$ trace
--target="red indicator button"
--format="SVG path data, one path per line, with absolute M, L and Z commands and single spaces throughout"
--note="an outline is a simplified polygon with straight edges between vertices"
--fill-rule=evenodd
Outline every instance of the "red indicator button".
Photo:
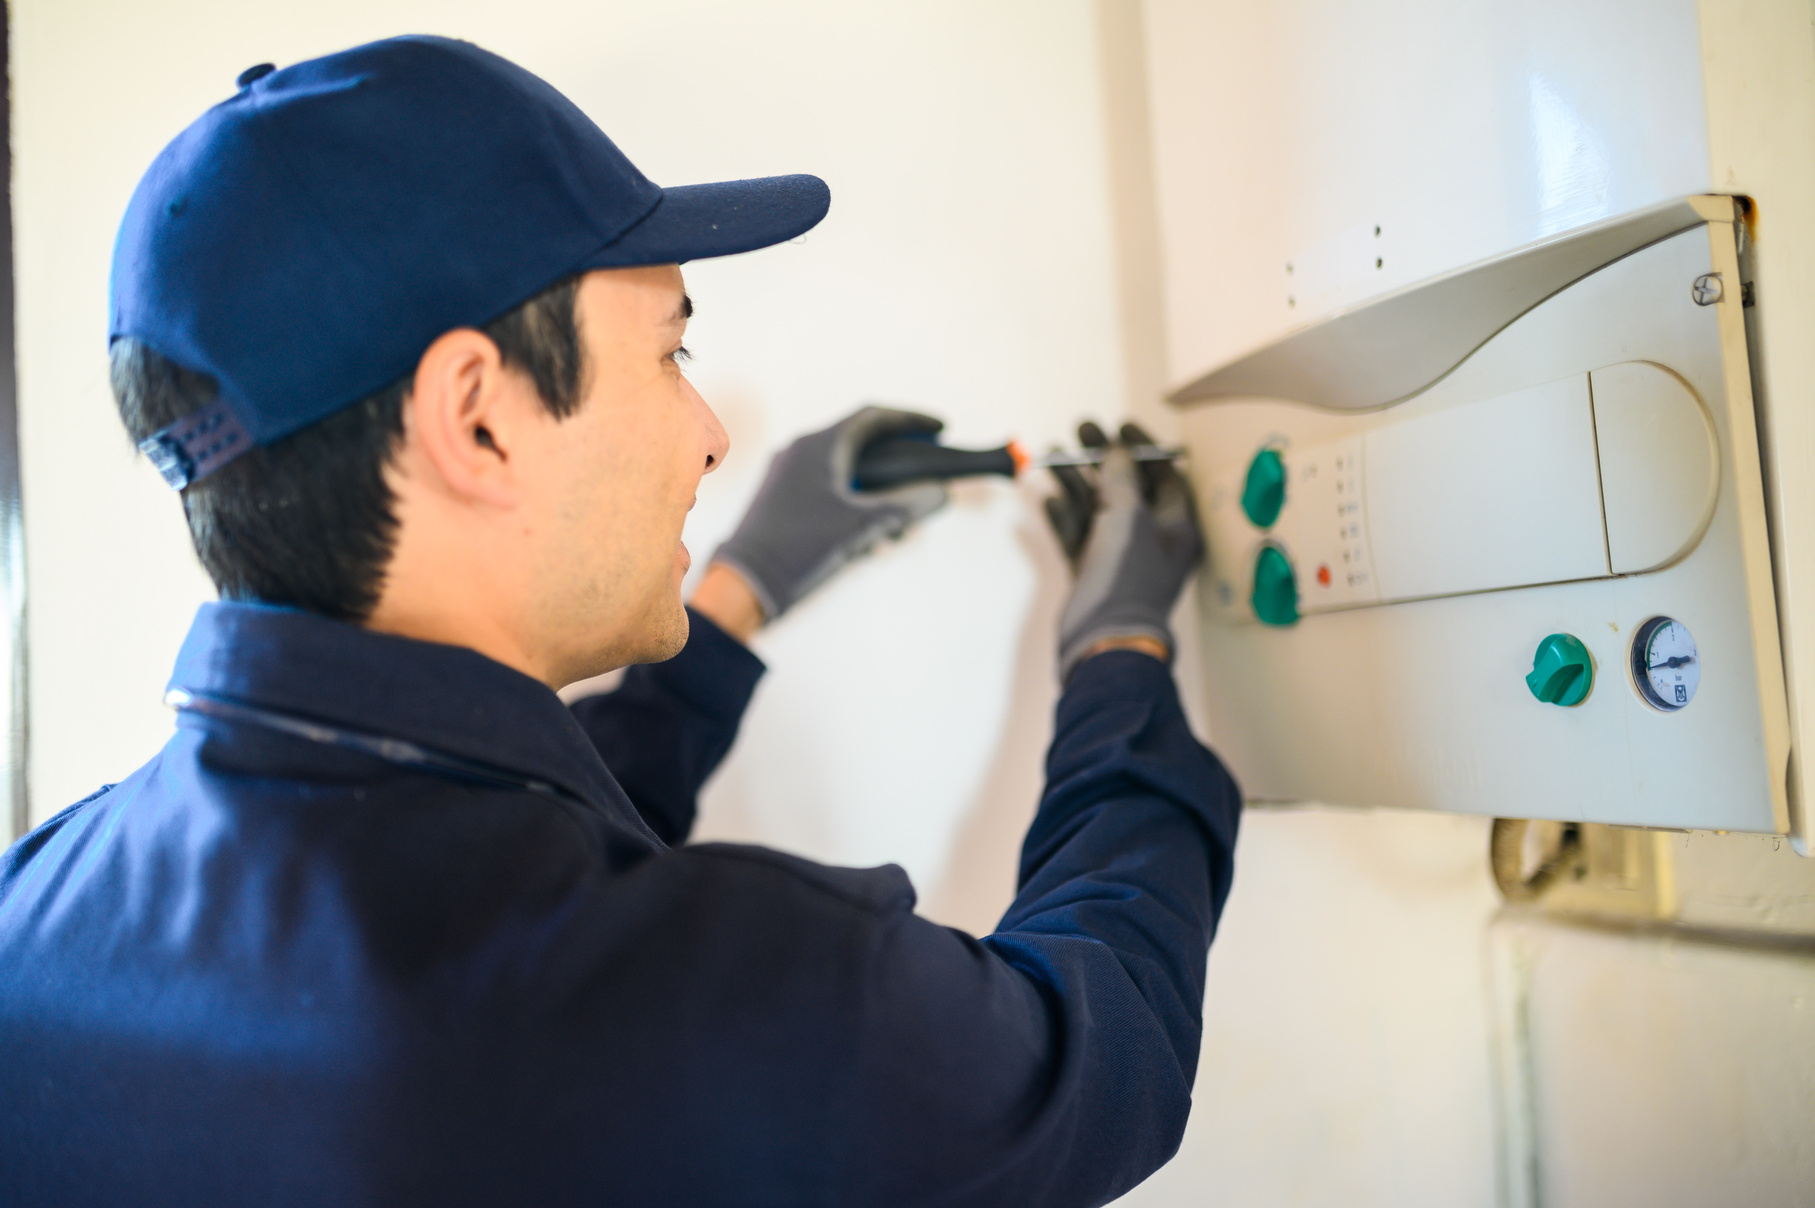
M 1332 578 L 1330 567 L 1326 564 L 1320 565 L 1316 573 L 1316 578 L 1320 585 L 1327 587 L 1331 584 Z

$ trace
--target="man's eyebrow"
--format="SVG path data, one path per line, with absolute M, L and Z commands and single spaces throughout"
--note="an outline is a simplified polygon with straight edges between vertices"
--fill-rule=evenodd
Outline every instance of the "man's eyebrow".
M 677 308 L 674 317 L 671 321 L 676 322 L 690 320 L 694 312 L 693 304 L 689 295 L 683 293 L 682 299 Z

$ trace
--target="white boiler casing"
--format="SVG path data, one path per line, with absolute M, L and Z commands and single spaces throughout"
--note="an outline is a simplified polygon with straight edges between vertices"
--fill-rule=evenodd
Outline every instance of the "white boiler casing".
M 1815 496 L 1815 50 L 1807 5 L 1771 0 L 1549 0 L 1463 6 L 1431 0 L 1348 6 L 1324 0 L 1143 0 L 1159 307 L 1167 388 L 1206 522 L 1211 558 L 1201 583 L 1203 684 L 1210 736 L 1252 798 L 1785 834 L 1806 854 L 1815 835 L 1807 755 L 1815 736 Z M 1275 518 L 1247 474 L 1258 452 L 1277 457 L 1286 499 Z
M 1616 823 L 1776 832 L 1788 828 L 1785 773 L 1789 742 L 1731 201 L 1707 197 L 1677 207 L 1696 224 L 1596 269 L 1506 325 L 1428 389 L 1390 406 L 1359 410 L 1267 400 L 1186 403 L 1183 420 L 1210 551 L 1203 598 L 1214 739 L 1254 800 L 1319 800 Z M 1647 702 L 1633 673 L 1631 642 L 1653 617 L 1679 620 L 1698 644 L 1700 681 L 1686 707 L 1665 711 Z M 1526 680 L 1541 641 L 1557 632 L 1577 637 L 1593 657 L 1593 689 L 1571 707 L 1538 700 Z M 1279 549 L 1295 570 L 1299 620 L 1285 626 L 1261 624 L 1251 601 L 1259 551 Z M 1248 519 L 1241 502 L 1248 465 L 1266 449 L 1286 468 L 1284 506 L 1265 528 Z M 1492 312 L 1491 273 L 1478 272 L 1477 308 Z

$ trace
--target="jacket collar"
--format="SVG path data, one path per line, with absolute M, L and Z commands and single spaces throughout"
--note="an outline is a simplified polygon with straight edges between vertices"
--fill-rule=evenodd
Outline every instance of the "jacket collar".
M 552 784 L 612 814 L 625 814 L 638 831 L 646 829 L 573 715 L 548 686 L 472 650 L 383 634 L 292 608 L 233 602 L 202 604 L 178 657 L 168 686 L 340 728 L 410 741 L 431 750 L 472 760 Z

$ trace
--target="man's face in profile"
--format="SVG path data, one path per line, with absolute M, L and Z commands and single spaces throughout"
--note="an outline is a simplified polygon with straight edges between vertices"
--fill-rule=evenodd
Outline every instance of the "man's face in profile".
M 563 653 L 578 678 L 627 664 L 662 660 L 677 654 L 687 639 L 688 622 L 681 600 L 681 582 L 692 560 L 680 537 L 701 476 L 722 463 L 729 441 L 717 418 L 682 372 L 683 340 L 691 308 L 677 264 L 590 272 L 581 280 L 576 316 L 584 353 L 580 406 L 563 421 L 549 417 L 545 439 L 535 441 L 537 506 L 525 519 L 525 538 L 537 544 L 533 621 Z

